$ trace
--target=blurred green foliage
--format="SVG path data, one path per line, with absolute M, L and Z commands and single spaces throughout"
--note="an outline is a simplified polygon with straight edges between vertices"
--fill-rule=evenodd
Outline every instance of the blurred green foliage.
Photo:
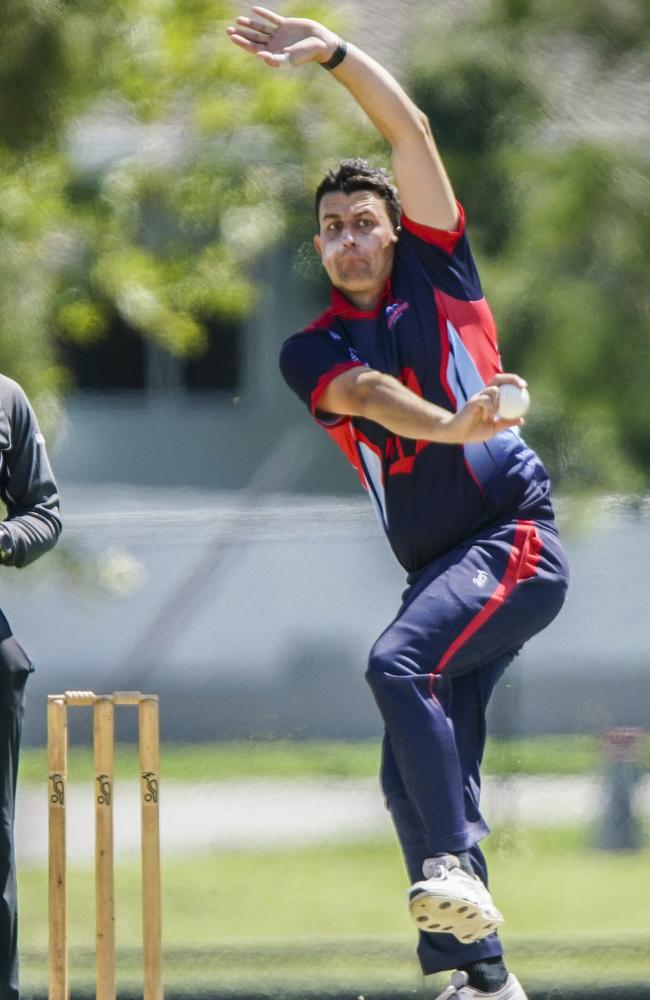
M 650 58 L 650 7 L 642 0 L 619 4 L 606 0 L 577 0 L 569 6 L 556 0 L 494 0 L 473 7 L 463 19 L 450 24 L 429 13 L 420 28 L 409 79 L 409 90 L 429 117 L 456 189 L 467 208 L 483 282 L 497 318 L 506 369 L 521 372 L 530 382 L 534 402 L 525 436 L 542 450 L 556 481 L 566 489 L 586 492 L 607 490 L 645 492 L 650 476 L 650 431 L 645 402 L 650 376 L 650 327 L 646 271 L 650 241 L 650 186 L 648 182 L 648 150 L 627 139 L 624 118 L 614 139 L 590 138 L 554 111 L 552 97 L 557 91 L 558 53 L 588 54 L 589 73 L 583 84 L 586 90 L 594 80 L 615 85 L 617 72 L 636 60 Z M 571 109 L 579 120 L 582 107 Z
M 259 289 L 252 275 L 258 256 L 284 237 L 297 201 L 312 185 L 324 152 L 333 157 L 345 146 L 346 126 L 337 115 L 335 96 L 323 73 L 273 74 L 228 42 L 224 29 L 237 13 L 234 5 L 223 0 L 137 0 L 98 3 L 93 0 L 8 0 L 0 10 L 0 345 L 4 371 L 21 382 L 43 411 L 45 396 L 54 402 L 68 384 L 68 375 L 57 361 L 57 342 L 63 338 L 82 346 L 102 338 L 115 315 L 174 353 L 197 354 L 205 347 L 207 319 L 241 317 L 252 309 Z M 327 13 L 316 4 L 302 5 L 300 13 L 323 19 Z

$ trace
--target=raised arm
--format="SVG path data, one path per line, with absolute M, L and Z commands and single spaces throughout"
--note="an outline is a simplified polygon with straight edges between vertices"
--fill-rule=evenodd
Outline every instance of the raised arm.
M 349 91 L 375 127 L 391 146 L 393 171 L 404 213 L 414 221 L 430 227 L 448 230 L 456 227 L 458 212 L 453 191 L 437 149 L 427 118 L 412 101 L 397 81 L 377 62 L 354 45 L 347 43 L 345 55 L 330 72 Z M 342 54 L 341 42 L 337 35 L 318 22 L 299 18 L 285 18 L 266 8 L 254 6 L 251 17 L 242 16 L 227 31 L 232 41 L 273 68 L 298 66 L 308 62 L 326 64 Z

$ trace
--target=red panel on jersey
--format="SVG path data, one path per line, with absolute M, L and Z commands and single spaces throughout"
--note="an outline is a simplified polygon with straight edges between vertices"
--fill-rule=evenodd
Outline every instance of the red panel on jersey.
M 339 316 L 344 319 L 355 319 L 360 320 L 377 318 L 380 314 L 386 302 L 390 300 L 391 292 L 390 275 L 386 280 L 385 285 L 380 298 L 374 308 L 370 310 L 363 310 L 356 307 L 339 289 L 334 286 L 331 287 L 331 308 L 330 312 L 335 316 Z
M 356 470 L 363 487 L 367 490 L 368 488 L 362 468 L 360 464 L 356 446 L 352 431 L 351 423 L 349 418 L 344 418 L 342 422 L 332 426 L 325 426 L 327 433 L 334 442 L 343 452 L 350 463 Z
M 449 320 L 459 335 L 484 382 L 488 383 L 494 375 L 502 371 L 501 362 L 498 349 L 495 323 L 487 301 L 483 298 L 476 301 L 464 301 L 452 297 L 435 288 L 435 299 L 440 319 L 440 327 L 443 338 L 442 365 L 441 378 L 446 386 L 446 369 L 448 349 L 445 321 Z M 451 399 L 451 391 L 446 387 Z
M 462 205 L 457 201 L 458 214 L 458 221 L 455 230 L 442 230 L 427 226 L 409 219 L 406 215 L 402 215 L 401 222 L 405 228 L 425 242 L 439 247 L 449 254 L 453 253 L 456 244 L 465 231 L 465 214 Z

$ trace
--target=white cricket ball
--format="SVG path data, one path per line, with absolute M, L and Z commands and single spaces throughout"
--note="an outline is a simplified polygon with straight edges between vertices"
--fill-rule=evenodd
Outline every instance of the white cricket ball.
M 499 399 L 498 412 L 499 416 L 505 419 L 516 419 L 524 416 L 528 409 L 530 404 L 530 397 L 527 389 L 519 387 L 511 383 L 504 383 L 499 388 Z

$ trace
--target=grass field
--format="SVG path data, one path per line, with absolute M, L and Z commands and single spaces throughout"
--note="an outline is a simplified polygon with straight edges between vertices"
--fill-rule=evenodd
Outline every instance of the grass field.
M 166 781 L 202 781 L 249 777 L 363 777 L 376 775 L 379 767 L 379 749 L 377 741 L 355 743 L 334 741 L 325 742 L 243 741 L 230 743 L 184 744 L 163 743 L 161 750 L 161 773 Z M 502 741 L 488 740 L 483 772 L 497 775 L 580 774 L 592 773 L 602 768 L 603 752 L 596 736 L 550 736 Z M 21 755 L 21 780 L 25 782 L 42 782 L 46 773 L 45 749 L 27 748 Z M 72 747 L 70 758 L 70 780 L 88 780 L 93 772 L 89 748 Z M 137 771 L 137 750 L 132 746 L 117 746 L 116 769 L 125 773 Z M 641 750 L 642 765 L 650 770 L 650 739 L 646 739 Z
M 414 935 L 403 905 L 405 878 L 397 847 L 392 841 L 261 854 L 230 852 L 164 861 L 164 929 L 167 984 L 219 984 L 268 983 L 351 983 L 359 993 L 371 986 L 415 984 L 418 978 L 412 952 Z M 488 840 L 494 896 L 509 918 L 504 938 L 514 966 L 531 982 L 608 981 L 644 982 L 650 978 L 650 895 L 647 890 L 650 852 L 626 856 L 606 854 L 589 849 L 589 831 L 582 829 L 540 831 L 500 830 Z M 47 931 L 45 871 L 27 868 L 21 872 L 21 933 L 26 987 L 44 982 Z M 139 874 L 136 867 L 120 867 L 117 874 L 118 946 L 124 957 L 124 981 L 138 982 L 137 945 L 140 939 Z M 78 983 L 90 976 L 93 920 L 92 871 L 72 868 L 70 882 L 70 933 L 78 959 L 74 968 Z

